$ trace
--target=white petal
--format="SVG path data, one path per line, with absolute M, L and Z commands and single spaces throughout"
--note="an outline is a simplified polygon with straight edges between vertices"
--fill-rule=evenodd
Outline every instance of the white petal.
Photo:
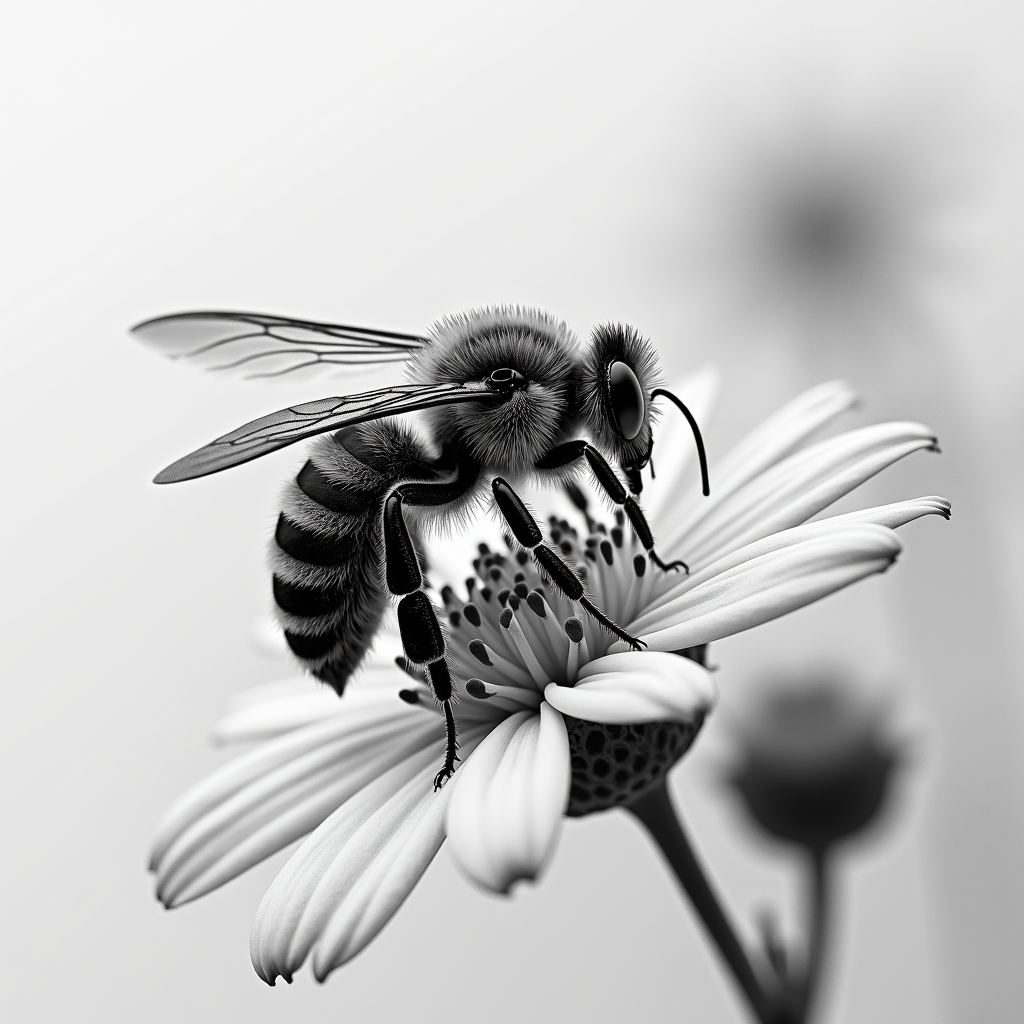
M 273 768 L 335 739 L 359 733 L 363 728 L 394 719 L 412 721 L 422 717 L 423 710 L 406 704 L 397 695 L 397 691 L 388 692 L 376 691 L 349 695 L 339 702 L 339 715 L 290 733 L 247 752 L 224 765 L 185 793 L 167 812 L 158 827 L 158 839 L 153 852 L 153 867 L 158 864 L 169 839 L 164 838 L 180 831 L 189 821 Z
M 426 784 L 427 792 L 421 792 L 399 828 L 392 830 L 388 809 L 384 808 L 363 829 L 367 834 L 359 839 L 362 848 L 373 852 L 365 869 L 331 917 L 314 950 L 313 963 L 315 976 L 322 981 L 332 971 L 360 952 L 379 932 L 397 911 L 414 887 L 446 838 L 445 818 L 451 794 L 447 785 L 439 792 L 433 792 L 433 780 L 437 770 L 436 761 L 416 780 Z M 352 860 L 357 865 L 362 861 L 353 856 Z
M 433 742 L 444 731 L 440 719 L 431 711 L 405 704 L 396 695 L 377 694 L 359 699 L 354 694 L 340 702 L 347 706 L 347 712 L 293 731 L 233 760 L 184 795 L 168 813 L 159 829 L 150 867 L 157 872 L 157 894 L 168 906 L 177 905 L 211 890 L 311 830 L 352 794 L 413 751 Z
M 214 728 L 212 738 L 217 744 L 246 743 L 265 740 L 338 713 L 343 713 L 348 701 L 355 693 L 374 688 L 390 689 L 392 695 L 409 685 L 409 678 L 396 667 L 394 655 L 402 653 L 400 637 L 396 631 L 385 628 L 376 636 L 374 645 L 346 687 L 344 704 L 330 686 L 305 675 L 250 688 L 232 696 L 225 704 L 223 715 Z
M 764 555 L 797 545 L 814 537 L 828 534 L 838 527 L 860 523 L 875 524 L 892 529 L 931 513 L 950 518 L 950 503 L 940 496 L 929 496 L 857 511 L 827 518 L 775 533 L 729 552 L 702 569 L 682 579 L 668 590 L 656 596 L 628 626 L 633 633 L 663 627 L 666 620 L 672 621 L 687 614 L 690 602 L 682 602 L 681 598 L 710 580 L 744 563 L 750 563 Z
M 293 676 L 272 682 L 249 687 L 232 695 L 225 700 L 223 705 L 224 713 L 232 713 L 270 700 L 312 692 L 319 692 L 324 686 L 305 674 Z
M 710 711 L 717 699 L 717 688 L 710 672 L 689 659 L 669 653 L 631 651 L 606 656 L 587 664 L 581 672 L 579 682 L 572 688 L 549 683 L 545 691 L 545 699 L 560 712 L 589 721 L 612 724 L 631 724 L 659 721 L 691 722 Z
M 926 515 L 940 515 L 948 521 L 951 517 L 951 503 L 941 496 L 931 495 L 856 511 L 828 518 L 819 522 L 836 524 L 847 522 L 851 523 L 856 522 L 872 523 L 894 529 Z
M 272 984 L 279 974 L 289 980 L 334 921 L 360 923 L 367 902 L 347 903 L 361 879 L 369 874 L 383 887 L 378 899 L 391 900 L 387 916 L 376 915 L 375 935 L 412 888 L 443 839 L 444 834 L 425 837 L 414 828 L 439 800 L 444 807 L 448 787 L 435 795 L 432 781 L 443 759 L 444 743 L 441 739 L 395 764 L 334 811 L 293 854 L 265 895 L 251 929 L 250 948 L 253 965 L 263 979 Z M 378 855 L 391 864 L 410 840 L 409 872 L 401 880 L 372 874 Z M 363 931 L 364 945 L 374 936 Z M 349 957 L 359 950 L 349 948 Z M 353 912 L 346 918 L 346 907 Z
M 757 477 L 724 501 L 681 541 L 680 555 L 693 567 L 709 563 L 730 548 L 739 546 L 802 523 L 894 462 L 917 450 L 934 446 L 934 435 L 928 427 L 917 423 L 884 423 L 840 434 L 794 454 Z
M 455 777 L 455 785 L 448 813 L 448 829 L 453 857 L 469 877 L 483 887 L 505 894 L 516 880 L 537 878 L 556 845 L 559 824 L 568 802 L 570 775 L 568 740 L 563 718 L 553 707 L 544 702 L 538 714 L 524 712 L 509 717 L 490 733 Z
M 259 692 L 245 694 L 233 699 L 214 728 L 211 738 L 218 744 L 246 743 L 268 740 L 292 730 L 335 715 L 343 711 L 342 701 L 332 688 L 321 686 L 317 687 L 308 679 L 295 680 L 287 690 L 283 684 L 271 684 L 267 687 L 256 688 Z
M 672 547 L 717 508 L 719 504 L 747 483 L 796 450 L 825 425 L 855 404 L 856 395 L 844 381 L 833 381 L 809 389 L 765 421 L 734 448 L 711 472 L 711 496 L 706 498 L 698 490 L 678 495 L 674 513 L 659 518 L 659 539 L 664 547 Z
M 627 627 L 655 650 L 672 651 L 710 642 L 757 625 L 804 606 L 873 573 L 884 571 L 897 556 L 902 546 L 893 531 L 873 524 L 843 524 L 813 531 L 795 543 L 750 558 L 696 582 L 686 593 L 642 617 L 642 624 Z M 619 642 L 611 650 L 624 650 Z

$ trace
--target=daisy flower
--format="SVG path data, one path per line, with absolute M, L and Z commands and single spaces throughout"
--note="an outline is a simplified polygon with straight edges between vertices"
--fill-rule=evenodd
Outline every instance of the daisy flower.
M 219 740 L 255 744 L 183 795 L 161 822 L 151 861 L 161 902 L 173 908 L 207 893 L 306 835 L 266 893 L 251 929 L 251 958 L 258 975 L 269 983 L 292 976 L 308 958 L 319 980 L 362 950 L 398 910 L 446 838 L 455 861 L 472 881 L 499 894 L 540 874 L 554 851 L 562 819 L 631 804 L 653 791 L 690 746 L 717 697 L 713 678 L 702 663 L 706 644 L 785 614 L 890 566 L 902 547 L 893 529 L 926 514 L 950 515 L 945 499 L 926 497 L 809 522 L 812 517 L 892 462 L 936 443 L 927 426 L 905 422 L 877 424 L 812 443 L 811 439 L 855 402 L 848 386 L 837 381 L 806 391 L 754 431 L 712 471 L 712 497 L 699 495 L 685 422 L 667 419 L 656 442 L 657 476 L 642 495 L 664 556 L 685 559 L 690 573 L 665 573 L 651 566 L 626 525 L 602 518 L 595 503 L 548 519 L 550 539 L 576 565 L 594 601 L 647 645 L 644 651 L 631 651 L 550 588 L 521 551 L 480 546 L 464 586 L 440 589 L 448 620 L 447 654 L 457 680 L 461 766 L 438 793 L 432 783 L 444 753 L 444 723 L 425 683 L 402 658 L 396 635 L 383 634 L 360 679 L 340 700 L 331 691 L 291 685 L 240 699 L 216 730 Z M 678 391 L 699 420 L 707 416 L 717 386 L 712 372 L 683 380 Z

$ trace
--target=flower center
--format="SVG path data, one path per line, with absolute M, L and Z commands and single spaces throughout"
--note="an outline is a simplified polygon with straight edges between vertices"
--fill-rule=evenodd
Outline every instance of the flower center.
M 616 638 L 548 583 L 525 552 L 515 551 L 509 539 L 505 550 L 495 552 L 482 543 L 473 565 L 475 576 L 466 580 L 467 601 L 462 601 L 449 585 L 440 592 L 447 608 L 450 637 L 447 649 L 460 699 L 455 715 L 465 723 L 539 708 L 548 683 L 573 686 L 584 664 L 605 654 Z M 578 816 L 624 804 L 655 786 L 691 745 L 702 722 L 607 725 L 566 717 L 573 775 L 568 814 Z M 613 620 L 625 626 L 648 604 L 660 583 L 647 570 L 647 557 L 619 515 L 611 531 L 588 516 L 585 536 L 565 519 L 549 518 L 549 539 L 584 581 L 590 596 Z

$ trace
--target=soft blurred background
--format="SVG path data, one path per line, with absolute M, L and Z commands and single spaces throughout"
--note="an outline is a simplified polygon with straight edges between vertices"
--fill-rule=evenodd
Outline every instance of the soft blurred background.
M 717 363 L 725 383 L 707 438 L 712 461 L 784 401 L 819 379 L 848 378 L 864 399 L 846 426 L 888 418 L 921 418 L 939 432 L 943 456 L 916 455 L 870 483 L 842 508 L 937 492 L 953 500 L 953 521 L 923 520 L 901 531 L 907 549 L 894 570 L 812 608 L 712 647 L 723 700 L 673 785 L 696 841 L 735 916 L 752 941 L 763 909 L 777 907 L 784 935 L 799 940 L 802 909 L 794 854 L 758 837 L 725 780 L 731 723 L 767 680 L 833 672 L 888 697 L 912 748 L 880 827 L 844 852 L 833 956 L 822 981 L 821 1021 L 1018 1021 L 1024 940 L 1022 705 L 1022 242 L 1024 235 L 1024 8 L 1014 2 L 698 3 L 105 3 L 3 4 L 3 403 L 6 488 L 2 738 L 3 1020 L 551 1020 L 740 1021 L 745 1011 L 649 842 L 623 814 L 570 822 L 546 879 L 505 902 L 471 890 L 443 851 L 396 919 L 364 953 L 321 988 L 304 971 L 290 988 L 266 989 L 248 964 L 248 925 L 283 856 L 197 903 L 168 914 L 154 901 L 144 863 L 156 819 L 179 792 L 224 759 L 206 738 L 227 696 L 288 671 L 251 644 L 252 625 L 269 605 L 263 557 L 280 482 L 302 457 L 295 449 L 196 484 L 158 490 L 149 483 L 156 469 L 228 428 L 311 393 L 210 380 L 159 360 L 127 339 L 126 327 L 148 316 L 190 308 L 237 308 L 418 331 L 445 313 L 484 303 L 533 303 L 561 315 L 582 335 L 603 319 L 630 321 L 656 342 L 671 373 Z

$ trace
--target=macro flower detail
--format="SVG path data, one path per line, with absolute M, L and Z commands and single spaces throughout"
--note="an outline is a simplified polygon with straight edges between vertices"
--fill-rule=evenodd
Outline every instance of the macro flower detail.
M 848 386 L 834 381 L 805 392 L 757 429 L 712 471 L 712 497 L 699 494 L 682 418 L 668 418 L 656 437 L 657 474 L 642 496 L 663 557 L 685 559 L 690 574 L 657 569 L 624 521 L 603 521 L 599 505 L 582 493 L 548 520 L 548 538 L 577 570 L 594 602 L 647 647 L 633 651 L 552 587 L 514 543 L 502 551 L 480 545 L 464 587 L 442 586 L 435 603 L 447 614 L 446 652 L 455 682 L 460 766 L 437 793 L 432 782 L 445 749 L 445 722 L 421 673 L 402 657 L 394 632 L 382 634 L 358 681 L 340 698 L 302 682 L 240 700 L 218 728 L 218 739 L 256 744 L 183 795 L 160 824 L 151 862 L 159 898 L 170 908 L 201 896 L 305 835 L 262 901 L 251 931 L 251 960 L 263 980 L 290 979 L 307 959 L 319 980 L 362 950 L 396 912 L 446 838 L 458 866 L 479 886 L 504 894 L 518 881 L 537 878 L 553 854 L 563 818 L 629 804 L 655 788 L 692 743 L 718 695 L 712 675 L 701 663 L 704 645 L 790 612 L 890 566 L 902 547 L 893 529 L 927 514 L 950 515 L 946 500 L 931 496 L 808 522 L 817 513 L 896 460 L 936 444 L 930 430 L 918 423 L 879 424 L 809 443 L 855 401 Z M 705 418 L 715 393 L 715 377 L 705 372 L 684 380 L 677 390 L 698 419 Z

